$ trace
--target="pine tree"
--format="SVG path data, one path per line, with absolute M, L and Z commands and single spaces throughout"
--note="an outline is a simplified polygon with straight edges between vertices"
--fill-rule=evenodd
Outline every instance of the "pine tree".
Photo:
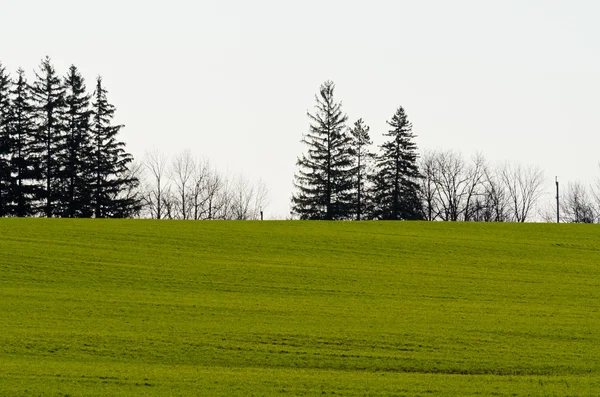
M 293 212 L 299 215 L 301 219 L 329 220 L 344 219 L 350 218 L 352 210 L 351 206 L 352 198 L 352 158 L 350 152 L 350 138 L 346 131 L 347 116 L 341 112 L 341 103 L 334 102 L 334 92 L 335 86 L 333 82 L 327 81 L 320 88 L 319 93 L 316 97 L 315 114 L 306 113 L 311 121 L 309 131 L 301 140 L 307 147 L 307 152 L 297 159 L 298 170 L 295 176 L 294 186 L 299 190 L 292 198 Z
M 32 203 L 39 188 L 37 179 L 40 172 L 38 158 L 33 150 L 36 134 L 34 120 L 34 108 L 32 104 L 32 94 L 23 69 L 18 69 L 17 77 L 13 84 L 13 89 L 11 93 L 12 105 L 11 140 L 12 144 L 11 163 L 11 185 L 10 194 L 12 202 L 11 215 L 22 217 L 33 215 L 34 211 Z
M 93 182 L 93 149 L 90 128 L 90 96 L 86 94 L 86 88 L 84 79 L 75 66 L 71 66 L 67 75 L 64 80 L 65 94 L 65 110 L 63 123 L 65 127 L 65 150 L 57 154 L 62 165 L 61 172 L 62 198 L 58 201 L 63 203 L 61 215 L 65 217 L 91 217 L 93 213 L 90 187 Z
M 94 163 L 93 168 L 92 197 L 95 218 L 117 217 L 122 218 L 132 216 L 140 210 L 140 203 L 136 196 L 128 194 L 132 188 L 137 186 L 139 182 L 136 177 L 131 175 L 128 168 L 133 160 L 133 156 L 125 151 L 125 144 L 117 139 L 118 134 L 124 126 L 112 124 L 116 108 L 107 101 L 107 91 L 102 84 L 102 79 L 98 76 L 92 107 L 92 129 L 93 159 Z
M 375 177 L 376 207 L 375 214 L 379 219 L 396 220 L 414 220 L 423 219 L 422 205 L 419 196 L 419 186 L 417 182 L 420 176 L 417 164 L 417 147 L 413 140 L 415 136 L 412 132 L 412 127 L 403 108 L 399 107 L 388 125 L 393 128 L 383 136 L 392 138 L 381 146 L 381 153 L 377 159 L 377 173 Z
M 36 79 L 33 85 L 33 96 L 36 113 L 37 133 L 35 151 L 41 165 L 39 177 L 43 183 L 39 192 L 38 199 L 43 207 L 43 212 L 46 217 L 51 217 L 64 211 L 64 204 L 60 200 L 62 196 L 61 189 L 61 176 L 62 172 L 60 160 L 65 149 L 65 135 L 63 122 L 65 106 L 64 87 L 51 62 L 50 58 L 46 57 L 40 64 L 40 73 L 36 73 Z
M 367 183 L 369 179 L 370 173 L 369 172 L 373 156 L 368 147 L 373 143 L 369 135 L 370 127 L 366 125 L 361 118 L 354 123 L 354 127 L 349 131 L 352 139 L 351 144 L 351 152 L 354 162 L 354 186 L 355 194 L 354 209 L 357 220 L 364 219 L 366 214 L 370 212 L 371 203 L 370 202 L 369 191 Z
M 11 79 L 4 66 L 0 62 L 0 217 L 9 215 L 11 198 L 10 197 L 11 175 L 10 159 L 13 145 L 10 129 L 12 114 L 12 106 L 10 98 L 10 94 L 12 83 Z

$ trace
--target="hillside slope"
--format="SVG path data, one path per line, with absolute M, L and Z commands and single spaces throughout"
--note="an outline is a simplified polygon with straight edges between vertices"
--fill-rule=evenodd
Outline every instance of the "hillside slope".
M 195 395 L 249 396 L 276 395 L 383 395 L 406 396 L 526 395 L 597 396 L 600 386 L 600 227 L 579 225 L 370 222 L 182 222 L 131 220 L 90 220 L 0 219 L 0 395 L 72 396 Z

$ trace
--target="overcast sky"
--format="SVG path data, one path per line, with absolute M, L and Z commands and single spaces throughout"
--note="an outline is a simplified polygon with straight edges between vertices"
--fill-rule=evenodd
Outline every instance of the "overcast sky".
M 62 75 L 71 63 L 79 67 L 92 90 L 94 77 L 101 74 L 109 91 L 109 100 L 118 107 L 117 121 L 126 124 L 121 137 L 138 159 L 154 147 L 172 156 L 188 148 L 197 156 L 209 158 L 215 167 L 265 182 L 270 191 L 269 217 L 285 217 L 288 213 L 296 158 L 304 149 L 299 140 L 308 129 L 307 110 L 313 109 L 315 92 L 326 79 L 336 82 L 336 95 L 352 122 L 361 116 L 370 127 L 374 141 L 381 144 L 386 125 L 398 106 L 403 106 L 413 124 L 419 149 L 458 149 L 468 156 L 480 150 L 491 163 L 506 161 L 537 165 L 545 171 L 548 192 L 552 191 L 555 174 L 563 181 L 591 182 L 599 174 L 600 146 L 600 2 L 596 1 L 373 0 L 367 1 L 344 0 L 166 1 L 3 0 L 0 28 L 0 60 L 13 73 L 21 65 L 31 78 L 42 58 L 48 54 Z

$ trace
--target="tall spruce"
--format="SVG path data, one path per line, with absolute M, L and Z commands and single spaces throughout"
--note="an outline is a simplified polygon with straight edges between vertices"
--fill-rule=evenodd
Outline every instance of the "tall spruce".
M 350 131 L 350 135 L 352 139 L 351 144 L 351 152 L 354 162 L 354 187 L 355 193 L 354 210 L 357 221 L 365 218 L 365 215 L 371 213 L 371 201 L 369 195 L 368 183 L 370 174 L 369 172 L 373 158 L 373 155 L 369 149 L 372 142 L 369 135 L 370 127 L 366 125 L 361 118 L 355 122 L 353 127 Z
M 130 174 L 128 168 L 133 160 L 132 155 L 126 152 L 124 143 L 117 139 L 118 134 L 124 126 L 120 125 L 113 125 L 115 107 L 107 101 L 107 91 L 102 84 L 102 78 L 98 77 L 95 91 L 93 95 L 92 114 L 92 125 L 91 129 L 93 148 L 93 169 L 92 196 L 95 218 L 115 217 L 120 218 L 132 216 L 139 211 L 140 203 L 135 195 L 125 194 L 139 183 L 136 177 Z
M 65 150 L 57 154 L 62 165 L 61 172 L 62 198 L 58 201 L 63 204 L 60 215 L 64 217 L 89 217 L 93 215 L 91 187 L 93 180 L 93 150 L 90 126 L 90 97 L 87 93 L 84 79 L 76 67 L 72 65 L 64 79 L 65 97 L 64 125 L 65 129 Z
M 295 176 L 294 184 L 298 192 L 292 196 L 292 209 L 301 219 L 326 220 L 350 219 L 352 211 L 352 172 L 353 164 L 350 152 L 350 143 L 351 139 L 346 130 L 345 124 L 348 117 L 342 112 L 341 103 L 334 100 L 334 82 L 326 81 L 320 88 L 319 93 L 315 96 L 316 102 L 314 115 L 307 111 L 310 122 L 309 132 L 305 134 L 301 142 L 307 146 L 307 152 L 297 159 L 298 170 Z
M 12 144 L 11 157 L 11 186 L 10 193 L 12 204 L 11 214 L 20 217 L 30 216 L 34 214 L 35 210 L 33 203 L 39 188 L 38 177 L 40 173 L 39 162 L 34 150 L 34 146 L 36 137 L 35 114 L 32 102 L 32 93 L 23 69 L 19 69 L 11 91 L 12 105 L 11 140 Z
M 383 135 L 391 139 L 380 146 L 381 152 L 377 159 L 377 172 L 375 178 L 375 200 L 376 204 L 375 213 L 378 219 L 395 220 L 416 220 L 423 219 L 422 205 L 419 196 L 419 189 L 418 180 L 420 176 L 417 164 L 417 147 L 414 141 L 415 136 L 412 132 L 412 127 L 403 108 L 399 107 L 388 124 L 392 129 Z
M 5 67 L 0 62 L 0 217 L 6 216 L 10 214 L 10 189 L 12 177 L 10 163 L 13 145 L 10 129 L 12 116 L 12 107 L 10 98 L 10 94 L 12 83 L 10 76 L 6 71 Z
M 63 173 L 60 160 L 65 149 L 65 129 L 63 124 L 65 107 L 64 87 L 51 62 L 50 58 L 46 57 L 41 63 L 39 73 L 36 71 L 36 79 L 33 84 L 33 96 L 36 113 L 37 132 L 36 147 L 35 151 L 41 166 L 39 177 L 42 182 L 38 197 L 43 214 L 48 217 L 64 212 L 64 203 L 60 201 L 62 197 L 61 187 L 61 177 Z

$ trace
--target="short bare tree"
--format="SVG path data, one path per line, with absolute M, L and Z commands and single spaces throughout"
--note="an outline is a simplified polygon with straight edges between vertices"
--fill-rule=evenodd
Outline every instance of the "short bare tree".
M 263 213 L 267 208 L 269 204 L 269 199 L 268 197 L 269 191 L 266 185 L 262 180 L 259 180 L 255 188 L 254 201 L 254 209 L 255 219 L 260 219 Z
M 253 184 L 243 175 L 238 175 L 233 181 L 230 187 L 230 215 L 230 219 L 239 220 L 255 220 L 260 219 L 261 213 L 268 204 L 267 198 L 268 194 L 268 190 L 261 180 L 257 184 Z
M 254 188 L 246 178 L 242 175 L 238 175 L 235 179 L 232 186 L 231 204 L 232 218 L 236 220 L 247 220 L 253 218 L 253 199 L 255 193 Z

